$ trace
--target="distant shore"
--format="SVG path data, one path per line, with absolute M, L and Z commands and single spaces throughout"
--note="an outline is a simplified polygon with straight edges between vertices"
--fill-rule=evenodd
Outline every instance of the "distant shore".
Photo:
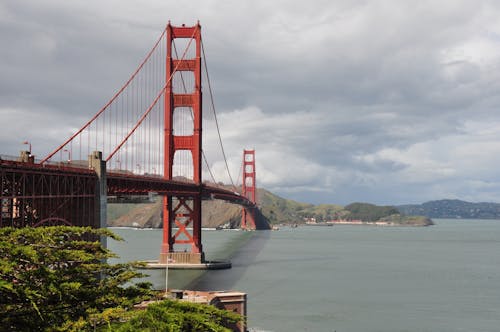
M 349 220 L 340 219 L 323 222 L 308 221 L 304 224 L 307 226 L 323 226 L 346 225 L 373 226 L 390 227 L 420 227 L 434 225 L 433 221 L 430 218 L 418 216 L 391 216 L 390 218 L 378 220 L 378 221 Z

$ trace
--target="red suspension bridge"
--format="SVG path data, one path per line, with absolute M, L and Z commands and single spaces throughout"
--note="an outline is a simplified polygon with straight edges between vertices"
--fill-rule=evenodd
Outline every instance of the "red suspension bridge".
M 107 196 L 144 195 L 154 192 L 162 196 L 163 204 L 163 239 L 160 252 L 160 264 L 171 260 L 188 263 L 199 263 L 204 261 L 201 231 L 202 199 L 220 199 L 243 206 L 241 228 L 254 229 L 270 228 L 267 222 L 259 216 L 256 201 L 255 150 L 244 150 L 241 193 L 234 184 L 230 174 L 220 134 L 201 35 L 201 26 L 173 26 L 169 23 L 140 65 L 118 92 L 82 127 L 56 149 L 41 160 L 36 160 L 30 151 L 24 151 L 17 160 L 0 159 L 0 200 L 1 204 L 0 227 L 11 226 L 19 227 L 64 224 L 81 226 L 106 227 Z M 202 148 L 203 99 L 202 80 L 208 87 L 209 101 L 218 135 L 218 140 L 229 178 L 233 186 L 231 190 L 217 185 Z M 190 252 L 176 251 L 178 245 L 189 246 Z M 202 182 L 202 172 L 210 176 L 212 183 Z

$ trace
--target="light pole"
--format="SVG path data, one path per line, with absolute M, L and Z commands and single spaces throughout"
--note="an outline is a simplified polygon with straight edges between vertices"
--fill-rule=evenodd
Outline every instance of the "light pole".
M 140 164 L 136 164 L 136 165 L 138 169 L 138 175 L 141 171 L 141 165 Z
M 30 142 L 28 141 L 23 141 L 22 144 L 27 145 L 29 145 L 29 153 L 31 156 L 32 147 Z
M 119 170 L 121 170 L 121 161 L 120 160 L 116 160 L 115 163 L 116 163 Z
M 165 297 L 167 296 L 168 288 L 168 270 L 169 258 L 167 254 L 166 266 L 166 270 L 165 285 Z
M 71 163 L 71 158 L 72 160 L 71 155 L 71 150 L 65 149 L 63 149 L 63 152 L 68 152 L 68 163 Z

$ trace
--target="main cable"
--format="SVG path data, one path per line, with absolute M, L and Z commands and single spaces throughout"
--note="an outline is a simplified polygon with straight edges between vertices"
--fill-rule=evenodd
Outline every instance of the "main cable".
M 227 172 L 230 179 L 232 185 L 235 190 L 237 188 L 236 187 L 232 178 L 231 174 L 229 170 L 228 164 L 224 148 L 221 137 L 220 130 L 217 117 L 216 112 L 213 94 L 211 86 L 211 83 L 210 78 L 208 72 L 208 68 L 205 54 L 203 41 L 201 37 L 200 36 L 202 55 L 203 53 L 203 61 L 205 65 L 206 66 L 204 66 L 208 84 L 211 103 L 212 109 L 214 116 L 217 131 L 220 145 L 222 152 Z

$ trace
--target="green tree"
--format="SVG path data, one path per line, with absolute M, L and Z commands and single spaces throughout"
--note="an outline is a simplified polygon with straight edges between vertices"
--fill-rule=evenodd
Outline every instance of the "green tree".
M 107 229 L 97 229 L 62 226 L 52 227 L 0 228 L 0 330 L 34 331 L 62 329 L 80 329 L 73 323 L 78 322 L 82 328 L 87 324 L 81 323 L 93 316 L 97 321 L 112 315 L 109 311 L 112 307 L 115 312 L 122 312 L 131 308 L 133 304 L 152 296 L 149 283 L 130 284 L 131 280 L 142 275 L 135 270 L 133 264 L 108 264 L 107 259 L 116 256 L 102 246 L 98 240 L 90 241 L 103 236 L 120 239 Z
M 212 306 L 178 301 L 165 300 L 157 303 L 150 304 L 145 310 L 137 311 L 130 320 L 124 323 L 115 323 L 111 329 L 118 332 L 155 331 L 182 332 L 186 331 L 199 332 L 220 332 L 231 331 L 227 326 L 238 323 L 241 319 L 240 315 L 227 311 L 218 309 Z

